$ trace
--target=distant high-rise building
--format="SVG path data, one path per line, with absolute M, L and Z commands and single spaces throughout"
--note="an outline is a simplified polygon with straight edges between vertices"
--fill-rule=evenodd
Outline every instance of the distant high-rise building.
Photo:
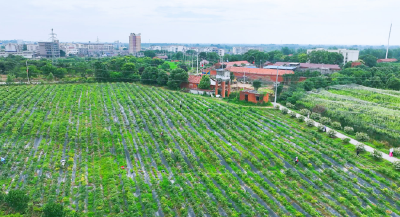
M 59 42 L 58 40 L 54 40 L 54 42 L 39 42 L 39 52 L 41 57 L 48 58 L 52 58 L 54 55 L 54 58 L 59 58 L 60 56 L 60 49 Z
M 135 33 L 131 33 L 129 37 L 129 53 L 131 54 L 135 54 L 139 52 L 140 52 L 141 48 L 141 35 L 140 33 L 136 34 Z

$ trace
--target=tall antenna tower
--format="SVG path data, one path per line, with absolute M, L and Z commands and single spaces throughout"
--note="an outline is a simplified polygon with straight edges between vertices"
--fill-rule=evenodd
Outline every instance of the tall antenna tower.
M 389 45 L 390 37 L 391 33 L 392 23 L 391 24 L 389 34 L 388 40 L 388 44 L 387 48 L 386 57 L 385 59 L 389 58 L 388 57 L 388 53 Z
M 52 36 L 50 38 L 52 42 L 51 46 L 52 60 L 52 64 L 54 64 L 54 44 L 56 39 L 57 33 L 56 35 L 53 31 L 53 27 L 51 30 L 51 33 L 48 35 Z

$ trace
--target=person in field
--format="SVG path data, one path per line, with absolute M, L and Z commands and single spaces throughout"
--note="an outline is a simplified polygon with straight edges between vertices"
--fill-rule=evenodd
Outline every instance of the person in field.
M 390 148 L 389 152 L 389 156 L 392 157 L 393 157 L 393 148 Z
M 356 155 L 358 158 L 360 151 L 357 147 L 356 151 Z
M 295 161 L 295 165 L 297 165 L 299 160 L 298 161 L 298 157 L 296 157 L 294 161 Z
M 2 164 L 6 163 L 5 162 L 5 158 L 1 157 L 0 159 Z

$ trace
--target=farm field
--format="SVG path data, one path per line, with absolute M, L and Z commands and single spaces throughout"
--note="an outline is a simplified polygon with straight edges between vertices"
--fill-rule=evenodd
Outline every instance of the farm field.
M 400 91 L 384 90 L 366 87 L 359 85 L 337 85 L 329 87 L 329 90 L 320 90 L 316 92 L 308 92 L 305 97 L 300 100 L 296 103 L 311 110 L 317 105 L 325 107 L 327 111 L 322 115 L 329 117 L 333 120 L 341 122 L 343 126 L 351 126 L 357 131 L 366 132 L 373 138 L 380 141 L 385 141 L 389 142 L 389 146 L 393 146 L 398 147 L 400 143 Z
M 343 145 L 340 141 L 329 138 L 315 129 L 307 127 L 273 109 L 262 109 L 229 105 L 205 98 L 158 88 L 126 83 L 97 83 L 93 84 L 76 84 L 0 87 L 0 156 L 6 157 L 6 163 L 0 166 L 0 184 L 4 193 L 17 188 L 27 192 L 33 205 L 40 207 L 50 201 L 56 201 L 84 216 L 339 216 L 400 216 L 400 174 L 383 162 L 367 163 L 363 157 L 355 159 L 355 153 Z M 294 166 L 294 157 L 299 157 L 299 164 Z

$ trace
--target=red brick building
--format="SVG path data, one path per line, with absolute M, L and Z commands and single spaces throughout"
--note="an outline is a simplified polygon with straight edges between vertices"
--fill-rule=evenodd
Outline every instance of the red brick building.
M 241 78 L 246 77 L 246 79 L 256 80 L 260 79 L 263 80 L 276 81 L 277 71 L 278 70 L 272 69 L 251 68 L 236 67 L 233 67 L 229 68 L 229 71 L 234 73 L 235 78 Z M 294 74 L 294 71 L 290 70 L 279 70 L 278 73 L 278 82 L 283 82 L 284 80 L 283 75 L 288 74 Z
M 252 90 L 244 90 L 240 92 L 240 100 L 243 101 L 249 102 L 258 103 L 268 102 L 269 100 L 269 94 L 263 94 L 256 92 L 258 91 Z
M 186 82 L 182 83 L 180 87 L 182 88 L 193 89 L 198 89 L 198 85 L 200 84 L 201 79 L 203 75 L 189 75 L 188 82 Z M 211 79 L 211 82 L 210 89 L 214 89 L 215 87 L 215 81 Z

